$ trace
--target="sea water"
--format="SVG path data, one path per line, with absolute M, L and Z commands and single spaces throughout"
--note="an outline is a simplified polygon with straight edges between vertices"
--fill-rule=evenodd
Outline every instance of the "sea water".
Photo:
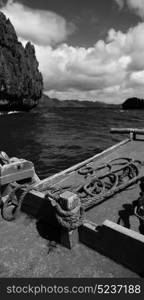
M 124 111 L 117 107 L 79 108 L 50 108 L 46 102 L 40 102 L 39 106 L 29 112 L 23 113 L 25 112 L 6 114 L 0 114 L 0 150 L 6 152 L 10 157 L 15 156 L 20 158 L 24 158 L 33 162 L 37 173 L 41 179 L 46 178 L 46 177 L 73 165 L 86 159 L 117 143 L 127 137 L 124 135 L 114 135 L 110 134 L 110 127 L 131 127 L 144 128 L 144 111 L 140 110 L 130 111 Z

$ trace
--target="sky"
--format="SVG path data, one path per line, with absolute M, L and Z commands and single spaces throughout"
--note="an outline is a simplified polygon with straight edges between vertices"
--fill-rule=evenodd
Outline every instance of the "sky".
M 117 104 L 122 103 L 127 97 L 139 97 L 144 98 L 144 0 L 50 0 L 0 0 L 0 10 L 10 19 L 14 26 L 19 39 L 24 45 L 29 41 L 34 44 L 39 67 L 44 79 L 44 92 L 51 97 L 56 97 L 59 99 L 72 99 L 98 101 Z

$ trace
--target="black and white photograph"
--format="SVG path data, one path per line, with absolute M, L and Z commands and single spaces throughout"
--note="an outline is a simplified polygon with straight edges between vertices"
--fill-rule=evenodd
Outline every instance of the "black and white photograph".
M 73 279 L 118 279 L 126 278 L 125 284 L 120 286 L 114 285 L 89 286 L 88 293 L 95 294 L 141 294 L 141 286 L 137 284 L 128 285 L 128 279 L 141 281 L 144 276 L 144 0 L 0 0 L 0 278 L 12 279 L 16 278 Z M 63 291 L 59 288 L 58 293 L 88 294 L 85 286 L 76 288 L 63 287 Z M 16 290 L 10 284 L 7 288 L 7 294 L 29 293 L 26 289 Z M 44 291 L 52 294 L 52 290 Z

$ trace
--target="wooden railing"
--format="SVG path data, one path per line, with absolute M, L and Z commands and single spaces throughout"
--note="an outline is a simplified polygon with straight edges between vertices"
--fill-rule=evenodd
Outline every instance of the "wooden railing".
M 110 131 L 110 133 L 119 134 L 130 134 L 130 138 L 131 140 L 135 140 L 136 138 L 137 133 L 139 135 L 144 135 L 144 129 L 132 128 L 111 128 Z

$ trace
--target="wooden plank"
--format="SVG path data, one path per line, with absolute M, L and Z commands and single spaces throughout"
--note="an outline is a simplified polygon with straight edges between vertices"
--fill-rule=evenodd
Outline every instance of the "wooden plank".
M 139 242 L 143 244 L 143 248 L 144 246 L 144 235 L 140 234 L 140 233 L 127 228 L 120 225 L 111 221 L 107 220 L 105 220 L 103 224 L 103 225 L 106 229 L 106 231 L 109 227 L 109 229 L 121 234 L 126 236 L 126 237 L 131 239 L 135 241 L 137 240 Z
M 99 242 L 102 238 L 101 229 L 101 227 L 97 226 L 99 225 L 88 220 L 85 220 L 85 221 L 82 226 L 79 227 L 79 241 L 96 250 L 99 250 Z
M 39 216 L 40 217 L 42 213 L 41 210 L 42 207 L 45 201 L 45 196 L 44 194 L 37 191 L 31 190 L 25 196 L 22 202 L 21 209 L 21 211 L 25 213 L 30 216 L 34 217 L 34 218 Z M 17 191 L 17 196 L 19 197 L 24 193 L 24 189 L 22 189 Z
M 55 216 L 55 202 L 51 201 L 48 197 L 47 199 L 44 194 L 40 192 L 34 190 L 30 190 L 25 196 L 22 202 L 21 209 L 21 211 L 29 216 L 30 216 L 37 219 L 37 220 L 41 220 L 45 222 L 49 225 L 53 227 L 58 226 Z M 21 189 L 17 191 L 18 198 L 19 197 L 23 194 L 24 190 L 25 189 Z
M 141 234 L 128 229 L 110 221 L 106 220 L 102 225 L 103 226 L 98 226 L 97 224 L 87 221 L 84 225 L 80 227 L 79 232 L 79 238 L 81 242 L 101 253 L 111 258 L 120 264 L 122 264 L 130 269 L 135 272 L 141 275 L 144 275 L 144 266 L 143 262 L 144 252 L 144 236 Z

